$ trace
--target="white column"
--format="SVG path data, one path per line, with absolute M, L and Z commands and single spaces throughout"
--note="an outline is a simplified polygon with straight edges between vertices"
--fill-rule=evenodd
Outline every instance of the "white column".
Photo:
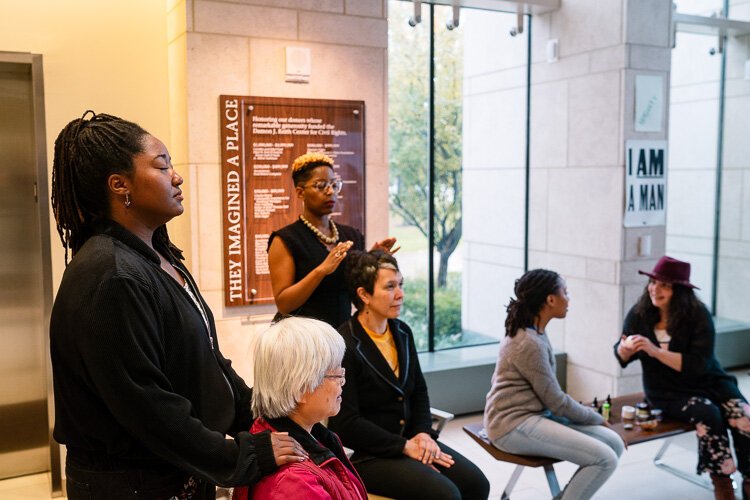
M 625 141 L 632 139 L 667 139 L 666 117 L 660 133 L 646 133 L 634 131 L 634 81 L 637 74 L 662 75 L 665 83 L 664 103 L 668 102 L 667 90 L 670 65 L 670 44 L 669 33 L 671 6 L 670 0 L 565 0 L 558 11 L 534 18 L 532 56 L 530 267 L 544 267 L 558 271 L 567 279 L 571 302 L 568 319 L 550 324 L 550 336 L 556 347 L 568 354 L 567 391 L 582 400 L 640 390 L 640 366 L 621 370 L 612 353 L 612 346 L 620 334 L 623 316 L 643 288 L 636 269 L 649 268 L 664 251 L 664 226 L 630 229 L 623 228 L 624 196 Z M 551 39 L 559 40 L 559 61 L 547 63 L 546 46 Z M 651 256 L 638 256 L 638 238 L 647 235 L 651 237 Z

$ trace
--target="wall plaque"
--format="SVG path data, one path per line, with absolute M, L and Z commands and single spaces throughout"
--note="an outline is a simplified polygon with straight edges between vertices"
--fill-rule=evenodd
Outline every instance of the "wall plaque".
M 268 238 L 273 231 L 295 221 L 302 209 L 302 203 L 296 197 L 291 176 L 291 164 L 296 157 L 307 152 L 322 152 L 334 158 L 334 173 L 343 180 L 343 187 L 338 196 L 332 217 L 338 222 L 356 227 L 364 233 L 365 228 L 364 143 L 364 101 L 353 101 L 233 96 L 221 95 L 220 99 L 223 222 L 223 239 L 225 302 L 227 306 L 272 303 L 273 299 L 267 256 Z
M 667 158 L 667 141 L 661 140 L 646 141 L 642 140 L 630 140 L 626 142 L 625 175 L 625 204 L 624 227 L 640 227 L 665 225 L 666 221 Z

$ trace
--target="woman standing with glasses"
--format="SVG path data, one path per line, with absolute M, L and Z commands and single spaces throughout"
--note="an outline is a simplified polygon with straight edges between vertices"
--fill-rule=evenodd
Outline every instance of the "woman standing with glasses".
M 286 315 L 305 316 L 319 319 L 337 327 L 348 319 L 351 313 L 351 305 L 344 280 L 343 270 L 340 266 L 350 249 L 364 250 L 364 236 L 355 228 L 334 222 L 330 217 L 335 207 L 336 198 L 342 187 L 342 182 L 333 171 L 333 159 L 321 153 L 307 153 L 297 158 L 292 165 L 292 176 L 297 197 L 303 201 L 303 211 L 298 220 L 272 233 L 269 239 L 268 258 L 273 293 L 278 312 L 277 316 Z M 389 251 L 396 239 L 388 238 L 374 245 Z

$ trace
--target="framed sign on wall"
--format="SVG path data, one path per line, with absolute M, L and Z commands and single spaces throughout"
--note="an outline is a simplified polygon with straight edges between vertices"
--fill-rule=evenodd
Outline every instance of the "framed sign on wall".
M 657 226 L 666 225 L 667 156 L 667 140 L 630 140 L 626 142 L 625 175 L 625 204 L 624 227 L 636 227 Z
M 225 305 L 230 306 L 271 303 L 273 299 L 267 256 L 268 238 L 273 231 L 295 221 L 303 209 L 300 201 L 296 197 L 291 174 L 292 161 L 306 152 L 322 152 L 334 159 L 334 173 L 344 181 L 332 216 L 337 221 L 365 232 L 364 101 L 353 101 L 237 96 L 221 95 L 220 99 L 223 224 L 223 245 L 225 289 Z

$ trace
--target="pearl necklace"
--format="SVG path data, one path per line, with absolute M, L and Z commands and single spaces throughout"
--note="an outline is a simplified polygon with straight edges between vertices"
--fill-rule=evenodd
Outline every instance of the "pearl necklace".
M 336 244 L 339 240 L 339 235 L 338 230 L 333 220 L 329 218 L 329 225 L 333 235 L 329 237 L 325 235 L 316 227 L 307 220 L 304 215 L 300 215 L 300 219 L 303 223 L 306 226 L 315 234 L 320 241 L 327 245 L 332 245 Z

